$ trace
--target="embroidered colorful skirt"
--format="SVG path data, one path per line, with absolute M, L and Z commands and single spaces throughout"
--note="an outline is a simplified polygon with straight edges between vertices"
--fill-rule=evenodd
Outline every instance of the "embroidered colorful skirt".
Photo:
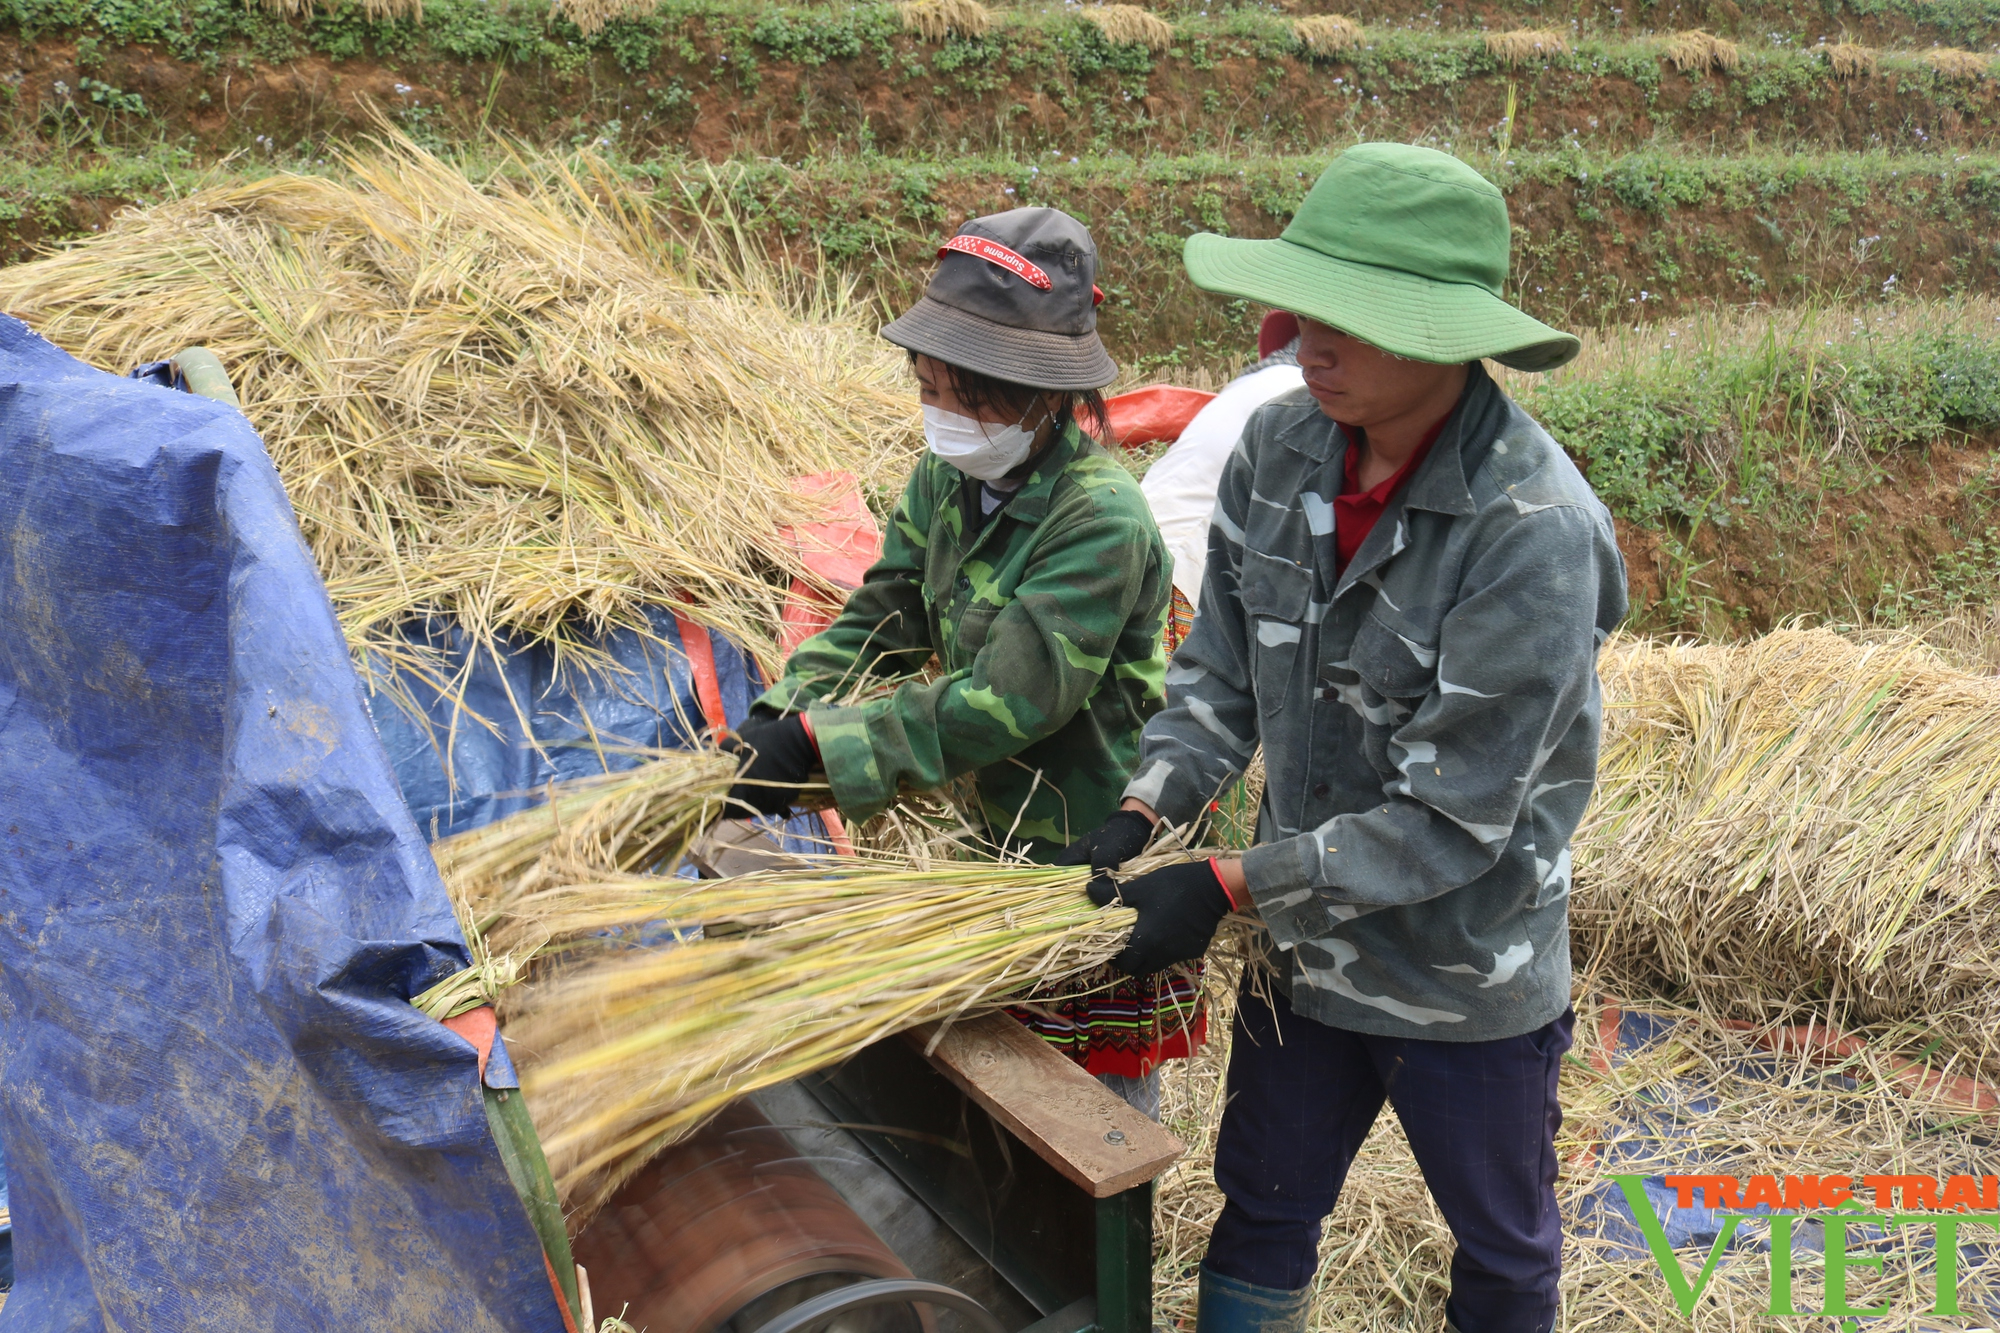
M 1206 1015 L 1201 1002 L 1201 962 L 1192 967 L 1139 978 L 1117 976 L 1109 970 L 1081 979 L 1086 986 L 1116 977 L 1114 984 L 1087 994 L 1052 998 L 1031 997 L 1008 1012 L 1090 1073 L 1143 1077 L 1166 1060 L 1190 1057 L 1204 1043 Z

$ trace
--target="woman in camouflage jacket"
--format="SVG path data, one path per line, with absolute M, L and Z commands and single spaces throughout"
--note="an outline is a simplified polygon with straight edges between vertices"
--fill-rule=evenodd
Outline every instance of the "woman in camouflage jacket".
M 931 448 L 917 464 L 892 518 L 881 556 L 829 628 L 800 645 L 739 735 L 747 760 L 732 798 L 763 813 L 785 810 L 810 772 L 822 767 L 838 808 L 854 821 L 882 812 L 903 791 L 928 791 L 970 774 L 990 841 L 1044 861 L 1111 814 L 1136 765 L 1144 724 L 1163 702 L 1163 631 L 1172 568 L 1137 482 L 1080 427 L 1079 417 L 1103 422 L 1102 388 L 1117 372 L 1095 333 L 1095 253 L 1087 230 L 1060 211 L 1036 207 L 973 220 L 948 244 L 924 298 L 883 333 L 912 354 Z M 1137 1102 L 1146 1103 L 1145 1078 L 1160 1059 L 1186 1053 L 1197 1034 L 1191 985 L 1148 978 L 1090 1002 L 1038 1006 L 1021 1017 L 1094 1073 L 1138 1080 Z M 830 704 L 867 677 L 895 681 L 893 689 L 864 703 Z

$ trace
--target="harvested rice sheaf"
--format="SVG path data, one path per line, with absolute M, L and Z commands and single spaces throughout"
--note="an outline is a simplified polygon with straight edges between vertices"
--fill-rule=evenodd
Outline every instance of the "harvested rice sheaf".
M 1741 645 L 1612 644 L 1600 663 L 1608 703 L 1597 794 L 1576 841 L 1575 942 L 1578 954 L 1615 989 L 1682 997 L 1717 1015 L 1756 1020 L 1829 1012 L 1841 1024 L 1906 1024 L 1967 1065 L 2000 1071 L 2000 895 L 2000 679 L 1956 670 L 1915 639 L 1860 644 L 1826 630 L 1784 630 Z
M 1936 47 L 1923 52 L 1924 60 L 1941 78 L 1957 81 L 1974 81 L 1992 76 L 1993 59 L 1990 55 L 1949 47 Z
M 1117 44 L 1136 44 L 1156 53 L 1166 50 L 1172 44 L 1174 32 L 1171 24 L 1136 4 L 1107 4 L 1087 7 L 1079 11 L 1081 16 L 1096 26 L 1108 41 Z
M 1499 33 L 1487 32 L 1482 36 L 1486 50 L 1504 64 L 1519 65 L 1569 52 L 1570 47 L 1567 35 L 1558 30 L 1536 29 L 1518 29 Z
M 1872 48 L 1854 43 L 1842 42 L 1826 46 L 1825 55 L 1831 72 L 1838 78 L 1854 78 L 1871 77 L 1877 72 L 1879 52 Z
M 1736 44 L 1702 30 L 1687 30 L 1676 33 L 1665 41 L 1664 52 L 1667 58 L 1681 72 L 1704 73 L 1711 69 L 1734 72 L 1741 64 L 1740 52 Z
M 1330 55 L 1360 44 L 1364 36 L 1362 26 L 1351 18 L 1333 14 L 1321 14 L 1301 18 L 1293 23 L 1293 33 L 1296 40 L 1312 54 L 1318 56 Z
M 979 37 L 990 31 L 993 20 L 992 12 L 977 0 L 904 0 L 898 7 L 903 27 L 928 42 L 941 42 L 954 35 L 964 38 Z
M 800 475 L 847 468 L 867 485 L 897 487 L 920 443 L 905 367 L 835 290 L 800 294 L 714 222 L 684 236 L 669 229 L 652 200 L 585 161 L 521 155 L 505 173 L 478 180 L 397 138 L 351 158 L 342 180 L 287 174 L 214 188 L 118 218 L 101 236 L 45 259 L 0 270 L 0 305 L 84 360 L 118 370 L 199 343 L 219 353 L 279 469 L 352 645 L 396 650 L 395 626 L 424 614 L 450 617 L 483 640 L 512 634 L 575 646 L 607 626 L 644 627 L 643 606 L 671 604 L 775 664 L 772 634 L 798 557 L 777 529 L 814 516 L 787 483 Z

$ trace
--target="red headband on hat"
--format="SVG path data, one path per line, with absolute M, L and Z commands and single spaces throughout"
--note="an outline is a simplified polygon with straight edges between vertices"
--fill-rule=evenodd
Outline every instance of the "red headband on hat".
M 940 247 L 938 253 L 940 259 L 949 253 L 962 253 L 983 259 L 1015 274 L 1039 290 L 1049 291 L 1053 286 L 1045 271 L 1009 247 L 986 238 L 964 234 L 952 238 Z M 1093 306 L 1101 304 L 1105 293 L 1093 284 Z

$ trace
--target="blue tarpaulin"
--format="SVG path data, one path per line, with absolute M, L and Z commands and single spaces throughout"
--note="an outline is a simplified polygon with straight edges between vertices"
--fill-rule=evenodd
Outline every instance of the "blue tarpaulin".
M 278 478 L 254 431 L 232 408 L 98 372 L 0 316 L 0 1139 L 6 1143 L 18 1280 L 0 1330 L 554 1330 L 563 1327 L 536 1239 L 490 1135 L 470 1046 L 405 1002 L 466 960 L 446 896 L 373 727 L 339 630 Z
M 754 661 L 721 635 L 703 634 L 664 608 L 648 609 L 649 635 L 626 629 L 598 638 L 592 661 L 558 664 L 556 652 L 546 644 L 520 643 L 488 648 L 443 621 L 408 628 L 404 636 L 424 670 L 383 666 L 368 702 L 418 827 L 433 839 L 472 828 L 540 802 L 547 783 L 625 768 L 642 762 L 634 747 L 685 748 L 713 724 L 737 726 L 764 687 Z M 721 716 L 706 716 L 696 678 L 696 658 L 711 669 Z

